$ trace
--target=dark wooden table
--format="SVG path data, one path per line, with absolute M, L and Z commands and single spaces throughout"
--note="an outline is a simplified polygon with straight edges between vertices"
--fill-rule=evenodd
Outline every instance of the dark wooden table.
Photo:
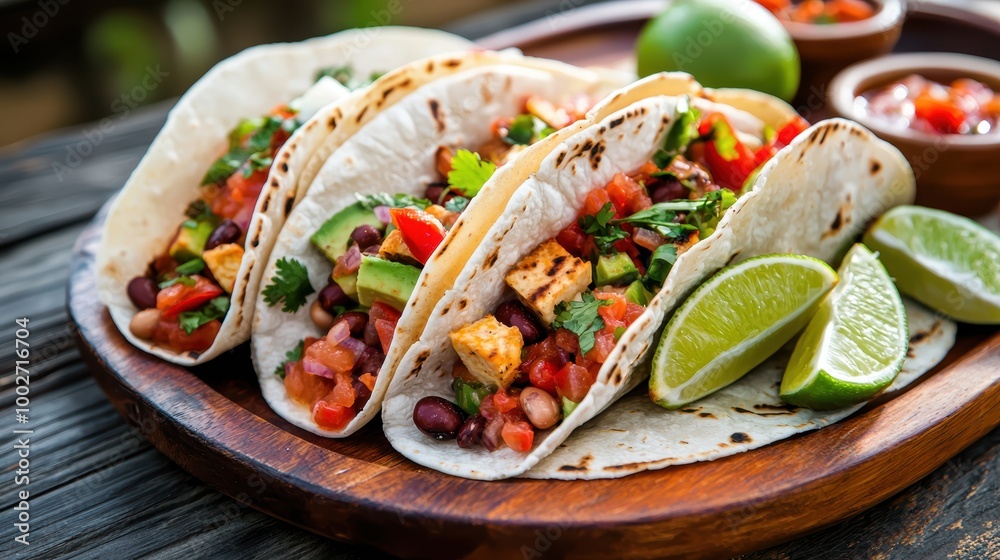
M 0 419 L 7 434 L 2 449 L 3 481 L 0 485 L 0 558 L 136 558 L 140 557 L 273 558 L 378 558 L 381 553 L 329 540 L 271 518 L 206 486 L 158 453 L 117 415 L 80 361 L 64 306 L 69 257 L 74 241 L 100 206 L 122 185 L 163 122 L 168 104 L 133 112 L 97 140 L 97 124 L 66 131 L 0 151 Z M 744 557 L 749 559 L 936 558 L 1000 558 L 1000 430 L 996 430 L 895 498 L 853 518 L 808 537 Z M 32 351 L 29 422 L 15 423 L 14 349 L 15 319 L 28 317 Z M 16 457 L 10 430 L 31 428 L 30 485 L 15 486 Z M 30 546 L 15 544 L 14 510 L 19 490 L 30 491 Z M 68 150 L 88 154 L 77 163 Z

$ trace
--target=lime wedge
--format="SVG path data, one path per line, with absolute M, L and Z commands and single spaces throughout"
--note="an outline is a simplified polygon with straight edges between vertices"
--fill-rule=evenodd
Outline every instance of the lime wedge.
M 786 402 L 818 410 L 843 408 L 869 400 L 891 384 L 902 367 L 908 347 L 907 319 L 902 301 L 885 268 L 864 245 L 856 244 L 846 255 L 839 271 L 840 282 L 825 300 L 797 342 L 782 381 L 780 395 Z
M 981 324 L 1000 324 L 1000 237 L 969 219 L 945 212 L 916 206 L 895 207 L 877 220 L 864 236 L 864 243 L 871 249 L 878 252 L 881 260 L 893 278 L 899 291 L 962 322 Z
M 819 259 L 796 255 L 768 255 L 747 260 L 722 270 L 697 289 L 676 312 L 667 325 L 653 359 L 650 386 L 650 398 L 665 408 L 678 408 L 733 383 L 779 349 L 804 327 L 816 311 L 824 297 L 838 281 L 835 271 Z

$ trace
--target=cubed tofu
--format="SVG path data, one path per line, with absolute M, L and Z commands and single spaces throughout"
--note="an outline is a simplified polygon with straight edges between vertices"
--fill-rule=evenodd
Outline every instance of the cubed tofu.
M 688 237 L 684 240 L 675 242 L 677 256 L 681 255 L 688 251 L 691 247 L 699 241 L 699 231 L 692 231 Z
M 492 314 L 450 333 L 452 345 L 471 376 L 482 383 L 504 388 L 510 385 L 516 377 L 521 360 L 521 353 L 524 343 L 519 330 L 515 327 L 509 327 L 501 323 Z
M 456 212 L 452 212 L 441 206 L 436 204 L 429 206 L 426 210 L 426 212 L 438 220 L 446 229 L 450 229 L 451 227 L 457 220 L 460 214 Z
M 403 240 L 402 235 L 398 229 L 393 229 L 385 238 L 379 250 L 379 257 L 390 261 L 417 266 L 423 266 L 413 255 Z
M 240 265 L 245 252 L 241 245 L 231 243 L 220 245 L 210 250 L 204 251 L 202 258 L 216 280 L 227 293 L 232 293 Z
M 542 243 L 507 273 L 505 280 L 523 302 L 548 326 L 555 318 L 555 307 L 560 303 L 572 300 L 587 289 L 592 281 L 592 269 L 591 264 L 571 255 L 554 239 Z

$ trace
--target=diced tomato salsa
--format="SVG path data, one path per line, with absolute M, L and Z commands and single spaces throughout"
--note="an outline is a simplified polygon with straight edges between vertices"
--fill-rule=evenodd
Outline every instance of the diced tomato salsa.
M 1000 95 L 985 84 L 971 79 L 957 79 L 948 84 L 942 84 L 915 74 L 891 84 L 868 91 L 856 98 L 856 105 L 863 106 L 868 114 L 892 127 L 905 128 L 936 135 L 952 135 L 996 134 L 1000 125 Z
M 834 24 L 855 22 L 870 18 L 875 14 L 876 9 L 875 5 L 865 0 L 755 0 L 770 11 L 780 20 L 812 24 Z

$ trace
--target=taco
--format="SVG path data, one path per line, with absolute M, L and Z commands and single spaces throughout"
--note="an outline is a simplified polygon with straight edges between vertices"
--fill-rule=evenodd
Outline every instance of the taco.
M 251 348 L 263 395 L 272 409 L 293 424 L 323 436 L 342 437 L 351 434 L 377 414 L 396 363 L 420 333 L 430 311 L 518 187 L 551 149 L 586 123 L 582 116 L 600 99 L 624 82 L 609 83 L 603 75 L 560 63 L 491 52 L 471 52 L 456 56 L 446 55 L 419 61 L 387 74 L 374 83 L 362 102 L 341 107 L 337 120 L 361 127 L 343 141 L 336 130 L 312 156 L 323 158 L 303 199 L 289 216 L 268 261 L 256 305 Z
M 326 106 L 335 101 L 343 104 L 360 95 L 376 75 L 419 58 L 468 48 L 471 43 L 450 34 L 423 29 L 390 27 L 373 30 L 352 30 L 299 43 L 256 46 L 222 62 L 200 79 L 181 99 L 109 211 L 97 257 L 99 291 L 121 333 L 136 347 L 180 365 L 200 364 L 245 341 L 250 333 L 252 308 L 262 269 L 257 263 L 265 260 L 284 220 L 298 196 L 297 171 L 305 166 L 313 150 L 334 130 Z M 369 34 L 378 33 L 377 42 Z
M 423 465 L 467 478 L 495 479 L 519 475 L 555 450 L 576 427 L 589 420 L 643 380 L 642 368 L 667 313 L 704 280 L 729 263 L 767 253 L 802 253 L 833 262 L 871 217 L 913 198 L 914 178 L 900 153 L 856 124 L 841 120 L 826 121 L 810 128 L 787 105 L 773 98 L 736 90 L 706 90 L 687 97 L 669 96 L 677 76 L 662 74 L 649 77 L 610 97 L 587 116 L 593 123 L 550 152 L 516 194 L 431 315 L 423 333 L 401 361 L 383 406 L 383 425 L 390 443 L 403 455 Z

